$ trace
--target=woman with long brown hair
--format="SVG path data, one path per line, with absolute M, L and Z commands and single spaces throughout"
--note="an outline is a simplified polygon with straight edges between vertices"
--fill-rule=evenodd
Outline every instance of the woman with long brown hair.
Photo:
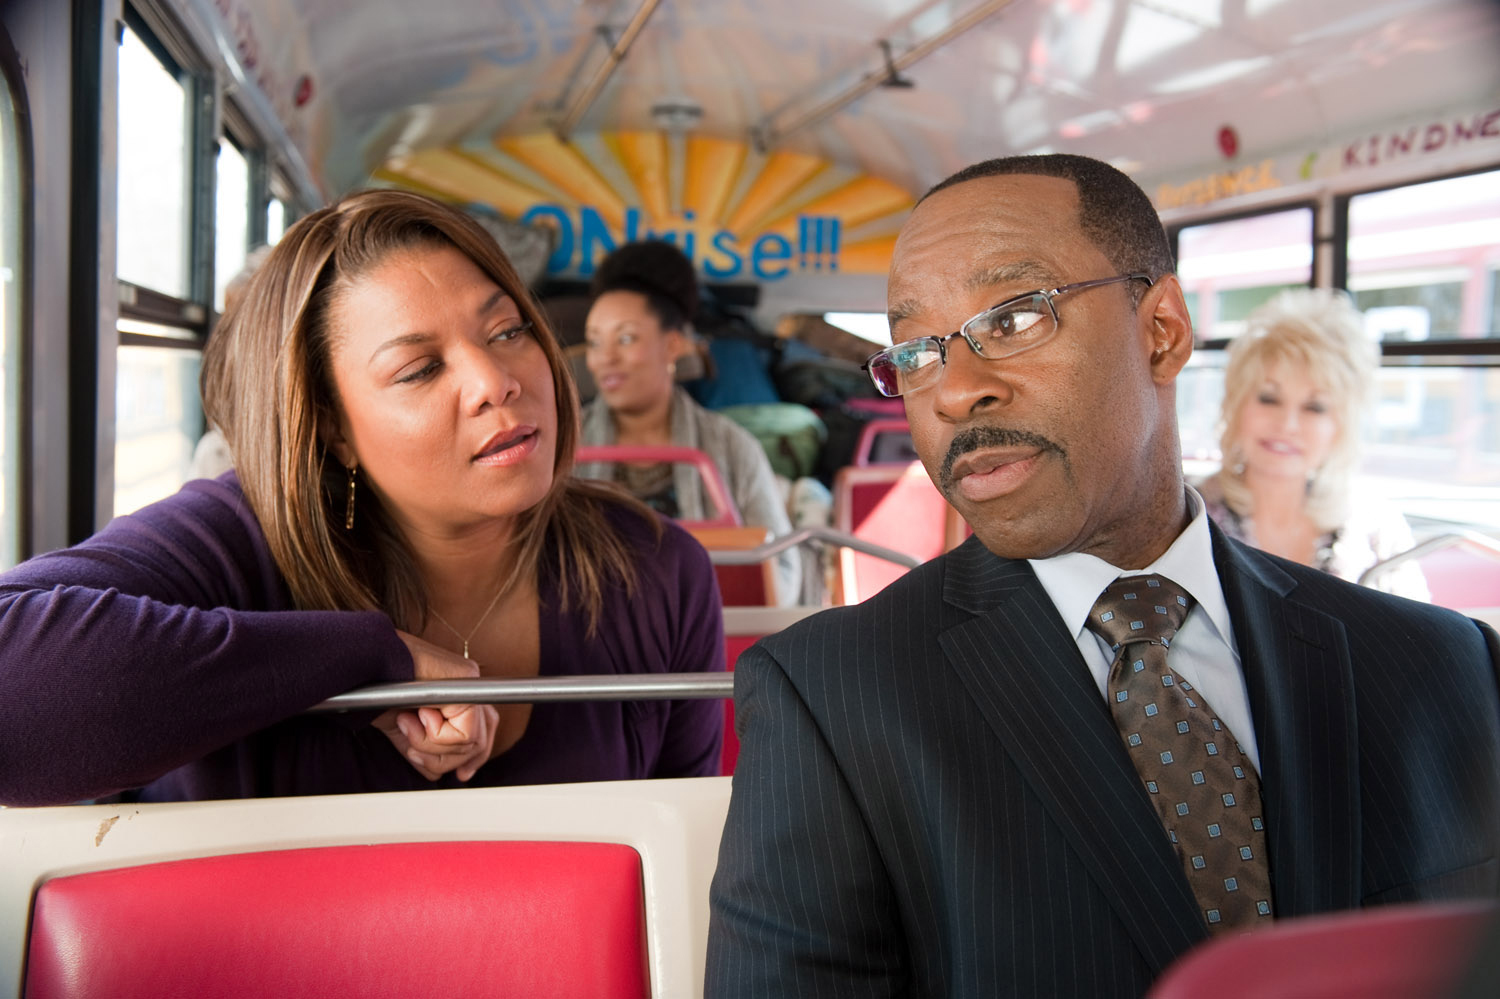
M 119 519 L 76 548 L 37 557 L 0 577 L 0 802 L 33 803 L 78 800 L 136 788 L 146 800 L 363 791 L 716 773 L 723 709 L 713 701 L 483 706 L 459 704 L 359 718 L 302 715 L 306 707 L 356 686 L 417 678 L 722 670 L 722 627 L 712 567 L 692 538 L 616 491 L 572 477 L 579 402 L 548 325 L 490 235 L 463 213 L 416 194 L 368 190 L 307 216 L 285 234 L 209 343 L 202 381 L 206 414 L 227 437 L 237 469 Z

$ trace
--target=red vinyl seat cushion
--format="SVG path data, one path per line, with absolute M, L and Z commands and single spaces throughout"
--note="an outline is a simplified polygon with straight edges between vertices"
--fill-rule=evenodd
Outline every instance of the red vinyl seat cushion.
M 25 988 L 28 999 L 59 997 L 390 996 L 646 997 L 649 991 L 641 859 L 631 846 L 596 843 L 484 841 L 382 844 L 273 851 L 174 861 L 54 878 L 39 887 L 34 907 Z
M 1451 996 L 1473 957 L 1487 922 L 1500 914 L 1494 902 L 1448 902 L 1381 907 L 1277 921 L 1267 928 L 1216 938 L 1182 956 L 1153 986 L 1146 999 L 1259 999 L 1282 996 L 1303 999 L 1403 999 Z

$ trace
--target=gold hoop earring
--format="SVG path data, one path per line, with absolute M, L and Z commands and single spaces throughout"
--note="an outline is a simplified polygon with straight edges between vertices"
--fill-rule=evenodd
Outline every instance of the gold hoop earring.
M 354 525 L 356 489 L 356 478 L 357 464 L 351 464 L 348 468 L 348 482 L 345 521 L 344 525 L 346 530 L 351 530 Z

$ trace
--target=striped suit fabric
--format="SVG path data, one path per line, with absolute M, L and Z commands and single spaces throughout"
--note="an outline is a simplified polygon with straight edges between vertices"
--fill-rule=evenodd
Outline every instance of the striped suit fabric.
M 972 539 L 860 605 L 824 612 L 760 643 L 737 666 L 736 719 L 743 745 L 713 889 L 706 993 L 709 997 L 960 996 L 1139 996 L 1173 959 L 1207 936 L 1191 891 L 1077 647 L 1027 563 L 998 558 Z M 1276 911 L 1283 917 L 1389 902 L 1495 895 L 1500 887 L 1500 642 L 1493 631 L 1458 614 L 1364 589 L 1232 542 L 1213 529 L 1215 558 L 1240 650 L 1259 745 Z

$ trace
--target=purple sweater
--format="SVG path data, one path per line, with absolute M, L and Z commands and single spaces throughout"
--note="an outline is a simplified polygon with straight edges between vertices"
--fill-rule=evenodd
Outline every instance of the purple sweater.
M 413 679 L 412 660 L 389 618 L 378 612 L 297 611 L 233 472 L 214 480 L 193 480 L 174 496 L 118 519 L 77 547 L 39 556 L 0 576 L 0 804 L 62 804 L 137 788 L 140 801 L 339 793 L 717 774 L 724 708 L 718 700 L 538 703 L 521 740 L 462 784 L 450 775 L 429 783 L 368 723 L 373 714 L 303 715 L 310 705 L 359 686 Z M 705 551 L 685 532 L 669 522 L 658 545 L 648 524 L 620 507 L 608 518 L 639 551 L 635 596 L 618 587 L 607 592 L 595 636 L 577 608 L 560 612 L 556 580 L 544 573 L 540 583 L 541 676 L 724 670 L 722 620 L 715 577 Z

